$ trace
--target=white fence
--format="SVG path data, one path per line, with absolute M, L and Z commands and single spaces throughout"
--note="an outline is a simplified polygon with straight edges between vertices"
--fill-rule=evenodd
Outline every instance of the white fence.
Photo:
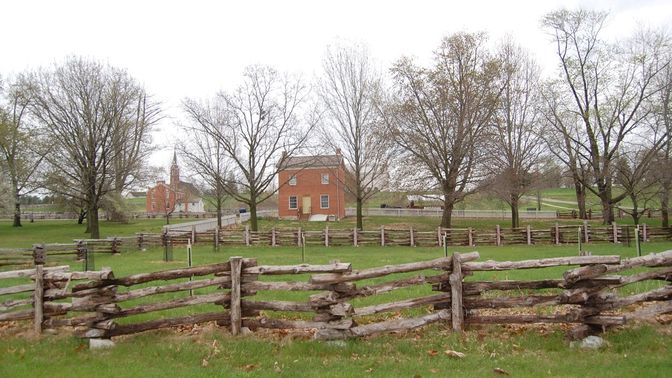
M 412 209 L 410 208 L 363 208 L 363 216 L 380 216 L 403 217 L 441 217 L 443 212 L 441 208 Z M 501 219 L 511 219 L 511 211 L 503 210 L 453 210 L 452 215 L 453 218 L 478 218 Z M 554 211 L 535 211 L 520 211 L 519 215 L 521 219 L 556 219 L 558 214 Z M 356 208 L 346 208 L 346 216 L 356 216 Z
M 217 222 L 216 218 L 212 218 L 196 221 L 163 226 L 163 231 L 191 231 L 193 227 L 196 232 L 202 232 L 214 229 L 217 227 Z M 221 223 L 223 227 L 234 224 L 249 221 L 250 217 L 250 213 L 242 213 L 238 215 L 225 215 L 221 217 Z M 277 217 L 278 215 L 277 210 L 262 210 L 257 212 L 257 217 Z

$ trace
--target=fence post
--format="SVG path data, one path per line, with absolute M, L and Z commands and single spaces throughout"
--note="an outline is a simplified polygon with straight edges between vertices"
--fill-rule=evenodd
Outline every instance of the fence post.
M 299 227 L 297 233 L 297 246 L 301 247 L 302 245 L 302 231 L 301 227 Z
M 46 256 L 44 246 L 43 244 L 33 246 L 33 257 L 35 268 L 35 288 L 33 297 L 34 317 L 34 330 L 36 334 L 42 334 L 42 324 L 44 319 L 43 304 L 44 287 L 43 282 L 44 276 L 43 265 L 44 265 Z
M 196 244 L 196 230 L 195 225 L 192 225 L 191 232 L 191 242 L 192 244 Z
M 452 258 L 452 272 L 449 276 L 449 281 L 451 288 L 451 304 L 452 314 L 451 318 L 453 331 L 462 331 L 463 329 L 464 316 L 462 296 L 462 279 L 463 279 L 459 255 L 453 253 Z
M 325 239 L 324 242 L 325 247 L 328 247 L 329 245 L 329 228 L 330 227 L 326 226 L 324 231 L 324 235 Z
M 469 227 L 468 230 L 468 246 L 470 246 L 470 247 L 474 245 L 473 240 L 473 231 L 472 227 Z
M 441 231 L 441 227 L 439 226 L 437 229 L 437 234 L 438 246 L 441 247 L 442 245 Z
M 112 240 L 111 248 L 112 252 L 112 254 L 118 254 L 120 253 L 118 249 L 120 242 L 117 237 L 114 237 Z
M 271 244 L 274 248 L 276 245 L 276 231 L 274 226 L 271 231 Z
M 555 228 L 555 244 L 558 245 L 560 244 L 560 237 L 559 226 L 557 222 L 555 224 L 554 230 Z
M 528 224 L 526 228 L 527 244 L 527 245 L 531 245 L 532 243 L 531 232 L 531 228 L 529 224 Z
M 143 249 L 143 235 L 144 234 L 141 233 L 137 234 L 137 237 L 138 249 L 141 250 Z
M 647 225 L 645 222 L 642 226 L 642 242 L 647 242 L 648 240 L 648 234 Z
M 385 235 L 384 226 L 381 226 L 381 246 L 385 246 Z
M 354 228 L 353 229 L 353 245 L 356 247 L 358 247 L 358 231 L 356 227 Z
M 187 247 L 188 267 L 191 268 L 193 264 L 192 254 L 193 250 L 192 249 L 192 245 L 190 241 L 188 241 L 187 246 Z M 192 296 L 193 296 L 193 289 L 190 289 L 189 291 L 189 295 Z M 189 282 L 193 281 L 193 275 L 189 277 Z
M 217 227 L 215 228 L 214 239 L 214 246 L 216 251 L 220 250 L 219 249 L 219 227 Z
M 496 226 L 496 245 L 499 246 L 501 245 L 501 228 L 499 224 L 497 225 Z
M 234 336 L 239 334 L 241 327 L 241 283 L 242 261 L 242 256 L 234 256 L 230 258 L 231 280 L 231 289 L 230 293 L 231 299 L 230 307 L 231 325 L 231 331 Z
M 585 221 L 584 219 L 584 226 L 583 230 L 584 232 L 584 242 L 587 243 L 589 242 L 589 228 L 588 221 Z
M 246 225 L 245 228 L 245 232 L 244 230 L 245 235 L 244 235 L 246 247 L 250 245 L 250 234 L 249 225 Z
M 410 234 L 410 245 L 411 247 L 415 247 L 414 233 L 413 228 L 411 225 L 409 232 Z
M 613 238 L 613 242 L 614 244 L 618 243 L 618 229 L 616 224 L 615 221 L 612 225 Z

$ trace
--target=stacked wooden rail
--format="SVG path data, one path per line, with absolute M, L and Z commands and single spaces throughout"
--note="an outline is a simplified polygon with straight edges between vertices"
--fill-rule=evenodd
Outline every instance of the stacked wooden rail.
M 0 273 L 0 279 L 12 279 L 11 286 L 0 288 L 0 295 L 6 296 L 0 309 L 0 321 L 34 319 L 36 330 L 66 326 L 81 327 L 81 336 L 89 338 L 106 338 L 168 327 L 213 321 L 230 328 L 234 335 L 244 328 L 310 329 L 318 339 L 334 339 L 365 336 L 382 332 L 406 330 L 437 322 L 443 322 L 460 331 L 470 324 L 562 323 L 575 325 L 571 335 L 579 337 L 634 320 L 651 320 L 661 314 L 672 313 L 672 250 L 630 259 L 622 259 L 618 256 L 577 256 L 518 261 L 478 261 L 479 255 L 476 251 L 432 260 L 356 270 L 348 263 L 334 262 L 322 265 L 259 265 L 256 260 L 233 257 L 227 262 L 188 268 L 140 274 L 118 278 L 108 269 L 95 272 L 70 272 L 66 267 L 44 268 L 37 257 L 35 269 Z M 479 280 L 483 272 L 499 272 L 508 277 L 523 269 L 552 269 L 542 280 Z M 305 292 L 298 301 L 273 300 L 280 292 Z M 368 299 L 398 290 L 403 294 L 383 303 Z M 378 314 L 390 312 L 401 315 L 388 320 Z M 255 301 L 255 295 L 264 292 L 264 298 Z M 557 267 L 570 267 L 561 275 Z M 32 309 L 15 310 L 21 306 L 32 306 Z M 145 314 L 155 314 L 149 320 Z
M 412 246 L 427 247 L 448 245 L 452 246 L 509 245 L 562 244 L 582 242 L 586 243 L 597 242 L 622 243 L 634 241 L 636 229 L 642 242 L 672 240 L 672 228 L 651 227 L 646 225 L 635 226 L 617 225 L 596 227 L 586 222 L 576 225 L 555 225 L 547 229 L 536 229 L 529 226 L 512 229 L 507 229 L 497 226 L 493 230 L 469 228 L 438 228 L 434 231 L 421 231 L 411 228 L 406 229 L 383 227 L 376 230 L 364 230 L 332 228 L 328 226 L 321 230 L 313 230 L 281 228 L 273 228 L 269 230 L 251 231 L 247 225 L 242 229 L 223 229 L 204 233 L 193 230 L 180 232 L 173 231 L 166 234 L 138 234 L 138 246 L 156 245 L 186 245 L 189 240 L 193 244 L 211 244 L 216 247 L 221 245 L 274 246 L 301 246 L 304 242 L 308 246 Z

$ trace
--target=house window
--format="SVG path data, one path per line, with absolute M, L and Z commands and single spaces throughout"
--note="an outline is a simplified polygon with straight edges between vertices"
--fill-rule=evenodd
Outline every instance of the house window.
M 289 183 L 290 186 L 296 186 L 297 184 L 297 179 L 295 175 L 292 175 L 289 179 L 288 183 Z
M 322 173 L 321 176 L 321 184 L 329 184 L 329 174 L 327 173 Z
M 290 196 L 289 199 L 289 209 L 296 209 L 298 208 L 298 204 L 297 197 L 295 196 Z
M 329 195 L 321 195 L 320 198 L 320 208 L 323 209 L 328 209 L 329 207 Z

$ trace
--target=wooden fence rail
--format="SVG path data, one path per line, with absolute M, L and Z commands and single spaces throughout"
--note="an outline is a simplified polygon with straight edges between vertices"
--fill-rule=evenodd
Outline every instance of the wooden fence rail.
M 300 229 L 274 228 L 270 230 L 253 232 L 247 227 L 242 230 L 223 229 L 197 233 L 194 228 L 189 232 L 141 233 L 128 237 L 110 237 L 106 239 L 89 239 L 75 240 L 71 243 L 53 243 L 40 245 L 46 256 L 46 265 L 58 265 L 69 264 L 74 260 L 85 261 L 87 255 L 104 254 L 117 254 L 154 247 L 172 248 L 189 245 L 212 245 L 216 250 L 222 246 L 242 245 L 253 246 L 301 246 L 304 240 L 308 246 L 408 246 L 416 247 L 455 246 L 561 244 L 583 242 L 634 243 L 636 232 L 642 242 L 672 240 L 672 228 L 650 227 L 646 225 L 635 226 L 619 225 L 595 227 L 585 223 L 577 226 L 556 225 L 547 230 L 528 227 L 513 229 L 504 229 L 498 226 L 493 230 L 477 230 L 473 228 L 451 229 L 439 228 L 435 231 L 418 231 L 412 228 L 406 229 L 381 228 L 377 230 L 364 231 L 352 229 L 336 229 L 327 227 L 323 230 L 309 231 Z M 32 257 L 34 248 L 0 248 L 0 270 L 27 268 L 34 266 Z
M 186 268 L 139 274 L 118 278 L 108 269 L 89 272 L 70 272 L 67 267 L 43 267 L 44 257 L 38 250 L 34 257 L 37 268 L 0 272 L 0 280 L 10 280 L 10 286 L 0 286 L 0 296 L 8 298 L 0 303 L 0 321 L 33 319 L 38 332 L 47 327 L 75 326 L 81 329 L 80 336 L 88 338 L 107 338 L 173 326 L 213 321 L 230 328 L 234 336 L 244 328 L 312 329 L 317 339 L 334 339 L 364 336 L 382 332 L 411 329 L 435 322 L 445 322 L 458 332 L 471 324 L 567 323 L 575 325 L 571 335 L 578 337 L 635 319 L 651 319 L 659 314 L 672 312 L 672 251 L 628 259 L 617 256 L 575 256 L 516 261 L 479 261 L 478 251 L 430 260 L 356 270 L 348 263 L 335 262 L 321 265 L 259 265 L 255 259 L 232 257 L 227 262 Z M 554 267 L 569 267 L 561 276 L 535 280 L 478 281 L 476 272 L 545 269 Z M 416 286 L 426 288 L 423 294 L 402 296 L 390 302 L 372 301 L 369 305 L 362 299 Z M 304 292 L 299 300 L 273 300 L 274 294 L 287 291 Z M 376 314 L 399 311 L 403 317 L 384 321 Z M 146 320 L 145 314 L 162 313 L 159 319 Z M 637 293 L 621 288 L 636 284 Z M 264 299 L 254 300 L 258 292 L 265 292 Z
M 556 244 L 601 242 L 608 243 L 629 243 L 635 241 L 635 230 L 638 230 L 641 242 L 672 240 L 672 228 L 651 227 L 644 224 L 636 227 L 627 225 L 593 226 L 585 222 L 577 225 L 556 225 L 546 229 L 535 229 L 530 226 L 508 230 L 497 225 L 493 230 L 469 228 L 438 228 L 434 231 L 419 231 L 413 228 L 403 229 L 382 227 L 376 230 L 336 229 L 328 226 L 321 230 L 311 230 L 280 228 L 273 228 L 269 230 L 251 231 L 247 225 L 244 229 L 233 229 L 229 228 L 206 232 L 186 231 L 180 232 L 172 231 L 166 234 L 136 234 L 138 246 L 174 245 L 199 244 L 207 243 L 217 247 L 222 245 L 271 246 L 300 246 L 304 239 L 307 246 L 415 246 L 423 247 L 443 246 L 445 241 L 448 246 L 515 245 Z

